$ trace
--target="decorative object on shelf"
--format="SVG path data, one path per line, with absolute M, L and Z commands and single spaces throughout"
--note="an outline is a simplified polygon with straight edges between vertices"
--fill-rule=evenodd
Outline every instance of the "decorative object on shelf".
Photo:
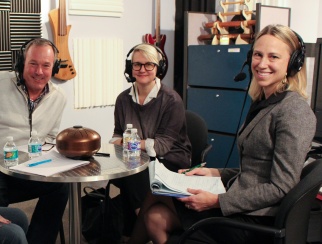
M 213 45 L 224 45 L 231 44 L 231 39 L 233 39 L 235 44 L 250 44 L 252 39 L 254 38 L 254 27 L 256 23 L 254 19 L 253 10 L 254 0 L 245 0 L 230 2 L 228 0 L 224 1 L 219 1 L 224 11 L 218 13 L 218 20 L 213 22 L 206 23 L 203 27 L 211 29 L 211 35 L 202 35 L 198 37 L 198 40 L 212 40 L 211 43 Z M 229 12 L 229 8 L 228 7 L 234 5 L 238 5 L 240 10 L 238 11 Z M 230 16 L 234 16 L 231 19 Z
M 71 25 L 66 26 L 66 4 L 65 0 L 59 0 L 59 8 L 49 11 L 49 18 L 52 29 L 53 34 L 54 42 L 59 51 L 57 58 L 61 60 L 61 63 L 59 71 L 54 77 L 57 79 L 65 81 L 74 78 L 76 75 L 76 71 L 72 62 L 68 46 L 68 38 L 71 27 Z

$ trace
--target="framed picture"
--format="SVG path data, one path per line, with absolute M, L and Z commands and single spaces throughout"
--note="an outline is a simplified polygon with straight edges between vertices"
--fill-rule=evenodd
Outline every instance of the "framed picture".
M 257 33 L 263 29 L 266 26 L 270 24 L 279 24 L 287 26 L 290 26 L 290 22 L 291 10 L 290 8 L 264 5 L 260 4 L 262 3 L 257 3 L 256 6 L 256 22 L 255 33 Z

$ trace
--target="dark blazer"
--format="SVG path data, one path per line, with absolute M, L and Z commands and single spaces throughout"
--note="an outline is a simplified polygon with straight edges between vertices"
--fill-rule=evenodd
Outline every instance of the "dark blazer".
M 297 92 L 287 92 L 285 98 L 280 101 L 262 109 L 255 117 L 244 129 L 238 137 L 238 146 L 241 164 L 239 169 L 230 169 L 220 170 L 223 181 L 226 181 L 233 176 L 237 174 L 236 178 L 226 193 L 219 195 L 220 206 L 224 215 L 229 215 L 237 213 L 243 213 L 253 215 L 263 215 L 274 216 L 276 207 L 284 196 L 299 182 L 301 173 L 305 160 L 307 154 L 310 149 L 316 128 L 316 118 L 308 103 Z

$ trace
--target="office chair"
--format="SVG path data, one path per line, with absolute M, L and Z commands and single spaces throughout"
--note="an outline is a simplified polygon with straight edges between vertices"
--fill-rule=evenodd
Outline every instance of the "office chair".
M 188 137 L 191 143 L 192 147 L 192 166 L 199 164 L 205 161 L 206 156 L 212 146 L 207 142 L 208 136 L 208 131 L 206 123 L 199 115 L 191 111 L 186 110 L 185 114 L 186 118 L 187 128 Z M 131 225 L 135 224 L 127 222 L 123 224 L 128 228 L 126 229 L 132 229 Z M 114 184 L 115 183 L 115 179 L 108 182 Z
M 215 227 L 225 226 L 259 232 L 263 235 L 274 237 L 274 243 L 285 244 L 303 244 L 307 242 L 308 227 L 311 208 L 312 204 L 315 200 L 322 183 L 322 159 L 318 159 L 307 165 L 304 169 L 303 169 L 300 182 L 284 197 L 277 212 L 275 222 L 273 226 L 267 226 L 256 224 L 246 223 L 223 217 L 212 217 L 198 221 L 194 224 L 180 236 L 178 243 L 182 244 L 185 243 L 194 243 L 189 239 L 194 232 L 210 225 Z
M 204 119 L 197 114 L 191 111 L 187 110 L 186 110 L 185 114 L 186 118 L 188 137 L 191 143 L 192 149 L 192 159 L 191 157 L 192 166 L 205 162 L 205 160 L 206 156 L 212 147 L 212 145 L 208 144 L 208 130 L 207 125 Z

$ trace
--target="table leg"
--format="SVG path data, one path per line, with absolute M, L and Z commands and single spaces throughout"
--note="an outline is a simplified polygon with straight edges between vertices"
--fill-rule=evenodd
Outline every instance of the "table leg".
M 81 242 L 81 227 L 82 223 L 81 222 L 81 209 L 80 205 L 81 203 L 81 183 L 69 183 L 69 211 L 70 231 L 70 243 L 73 244 L 80 244 Z

